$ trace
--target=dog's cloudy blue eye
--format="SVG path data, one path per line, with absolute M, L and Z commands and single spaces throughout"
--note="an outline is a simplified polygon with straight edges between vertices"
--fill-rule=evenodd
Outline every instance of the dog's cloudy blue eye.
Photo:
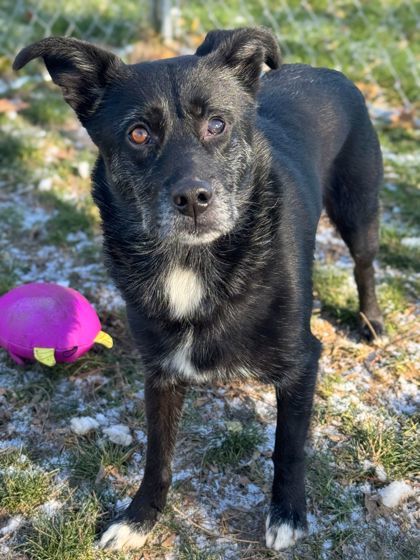
M 225 124 L 223 120 L 215 117 L 215 118 L 210 119 L 208 123 L 208 132 L 213 135 L 219 134 L 224 131 L 225 125 Z

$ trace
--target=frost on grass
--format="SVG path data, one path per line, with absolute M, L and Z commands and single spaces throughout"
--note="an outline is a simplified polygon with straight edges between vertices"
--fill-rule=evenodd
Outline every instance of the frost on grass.
M 394 508 L 398 506 L 402 501 L 414 494 L 414 491 L 410 484 L 403 481 L 395 481 L 382 489 L 381 489 L 379 493 L 381 501 L 386 507 L 390 508 Z
M 54 499 L 53 499 L 46 502 L 39 507 L 39 512 L 47 517 L 51 517 L 57 514 L 58 511 L 63 507 L 63 503 L 58 500 Z
M 16 532 L 16 531 L 20 528 L 24 521 L 24 517 L 22 515 L 18 515 L 16 516 L 10 517 L 6 524 L 2 527 L 0 529 L 0 535 L 4 537 L 5 536 L 9 536 Z
M 124 446 L 128 446 L 132 444 L 133 439 L 130 433 L 130 430 L 128 426 L 119 424 L 104 428 L 103 432 L 113 443 Z
M 99 422 L 95 419 L 86 415 L 85 417 L 75 417 L 71 419 L 70 424 L 71 429 L 75 434 L 80 435 L 84 435 L 92 431 L 96 430 L 99 426 Z

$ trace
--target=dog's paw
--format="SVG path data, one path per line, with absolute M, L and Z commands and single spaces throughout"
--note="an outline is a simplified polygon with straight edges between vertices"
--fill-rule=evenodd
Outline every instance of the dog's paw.
M 362 338 L 371 343 L 374 339 L 379 337 L 384 334 L 384 324 L 382 319 L 370 319 L 368 324 L 362 317 L 360 329 Z
M 293 523 L 286 520 L 281 520 L 275 521 L 271 519 L 271 515 L 269 514 L 266 521 L 266 547 L 278 551 L 288 548 L 296 544 L 297 540 L 304 536 L 306 532 L 305 527 L 293 526 Z
M 122 520 L 120 521 L 116 521 L 110 525 L 108 529 L 103 534 L 98 544 L 100 548 L 112 551 L 121 551 L 134 550 L 142 548 L 150 534 L 142 529 L 141 525 L 127 520 Z

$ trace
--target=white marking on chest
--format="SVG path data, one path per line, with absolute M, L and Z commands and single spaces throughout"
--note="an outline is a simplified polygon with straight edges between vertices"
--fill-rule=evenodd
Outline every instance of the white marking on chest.
M 191 358 L 193 339 L 193 335 L 191 330 L 185 337 L 178 347 L 164 360 L 164 364 L 167 368 L 175 370 L 178 373 L 188 378 L 193 378 L 197 375 L 197 371 L 192 363 Z
M 172 316 L 177 319 L 190 317 L 200 304 L 204 291 L 202 282 L 199 276 L 191 270 L 185 268 L 177 267 L 166 276 L 164 286 L 164 290 L 169 302 L 169 305 Z

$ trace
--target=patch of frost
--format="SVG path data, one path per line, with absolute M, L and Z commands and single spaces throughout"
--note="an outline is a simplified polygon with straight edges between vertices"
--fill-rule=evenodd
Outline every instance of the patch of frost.
M 117 424 L 104 429 L 103 431 L 113 443 L 124 446 L 128 446 L 132 444 L 133 439 L 130 434 L 130 430 L 128 426 L 120 424 Z

